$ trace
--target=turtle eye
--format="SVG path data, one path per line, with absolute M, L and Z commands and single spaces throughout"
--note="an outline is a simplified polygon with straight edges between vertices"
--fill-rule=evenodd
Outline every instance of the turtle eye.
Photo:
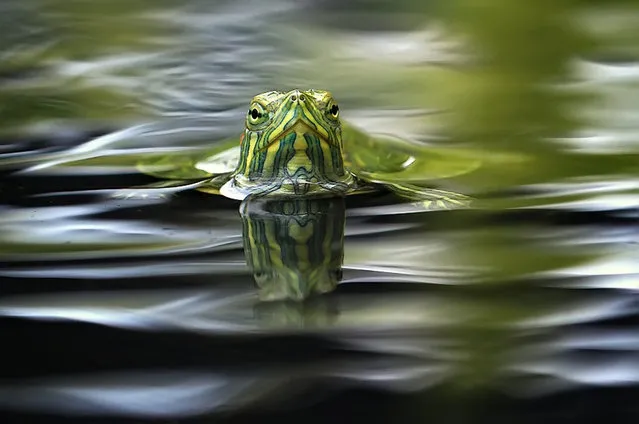
M 262 106 L 258 103 L 253 103 L 250 107 L 247 114 L 247 124 L 254 126 L 259 125 L 268 119 L 268 115 Z
M 332 103 L 332 101 L 330 105 L 329 103 L 328 112 L 329 116 L 333 119 L 337 119 L 339 115 L 339 107 L 336 103 Z

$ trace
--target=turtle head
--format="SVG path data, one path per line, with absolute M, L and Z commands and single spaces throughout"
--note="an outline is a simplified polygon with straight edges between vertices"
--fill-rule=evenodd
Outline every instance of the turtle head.
M 329 91 L 296 89 L 288 92 L 276 91 L 265 92 L 254 97 L 251 102 L 246 115 L 246 126 L 240 145 L 240 159 L 230 184 L 237 194 L 228 197 L 243 198 L 248 194 L 263 195 L 285 195 L 342 194 L 348 190 L 353 180 L 352 175 L 344 169 L 342 135 L 339 106 Z
M 255 140 L 257 149 L 265 149 L 275 144 L 279 145 L 281 140 L 290 134 L 299 133 L 308 137 L 317 137 L 319 141 L 330 147 L 334 147 L 337 151 L 341 151 L 341 126 L 339 114 L 339 106 L 329 91 L 315 90 L 300 90 L 296 89 L 288 92 L 272 91 L 260 94 L 254 97 L 251 102 L 246 117 L 246 136 L 256 134 Z

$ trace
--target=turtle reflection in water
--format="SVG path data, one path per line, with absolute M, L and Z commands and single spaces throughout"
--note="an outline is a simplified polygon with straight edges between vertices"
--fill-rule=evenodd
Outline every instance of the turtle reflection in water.
M 324 293 L 332 291 L 341 279 L 344 250 L 344 237 L 345 207 L 343 197 L 315 199 L 281 199 L 276 200 L 258 199 L 242 203 L 240 210 L 243 226 L 244 249 L 247 263 L 253 274 L 258 287 L 261 300 L 302 300 L 315 293 Z
M 169 181 L 145 187 L 169 188 L 173 191 L 191 188 L 243 201 L 241 211 L 244 222 L 244 237 L 247 261 L 265 299 L 295 298 L 300 299 L 314 292 L 327 292 L 334 288 L 341 276 L 344 217 L 343 196 L 381 190 L 389 190 L 410 201 L 413 206 L 421 210 L 463 208 L 470 203 L 470 198 L 461 194 L 432 189 L 411 181 L 422 181 L 430 168 L 441 171 L 439 176 L 449 176 L 470 171 L 476 167 L 476 161 L 468 158 L 452 158 L 417 144 L 368 135 L 342 122 L 338 104 L 329 92 L 320 90 L 294 90 L 289 92 L 269 91 L 252 98 L 245 120 L 245 129 L 239 140 L 220 144 L 200 156 L 189 155 L 151 158 L 140 162 L 139 169 L 143 172 Z M 327 203 L 317 202 L 321 198 L 334 200 Z

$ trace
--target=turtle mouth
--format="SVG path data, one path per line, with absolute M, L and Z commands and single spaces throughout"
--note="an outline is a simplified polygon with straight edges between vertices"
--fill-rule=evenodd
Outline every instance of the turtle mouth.
M 303 136 L 306 135 L 311 135 L 318 138 L 322 144 L 329 146 L 334 146 L 327 137 L 323 135 L 302 119 L 298 119 L 291 126 L 274 137 L 266 144 L 262 147 L 257 150 L 262 151 L 267 149 L 274 145 L 280 143 L 284 138 L 293 133 L 295 133 Z

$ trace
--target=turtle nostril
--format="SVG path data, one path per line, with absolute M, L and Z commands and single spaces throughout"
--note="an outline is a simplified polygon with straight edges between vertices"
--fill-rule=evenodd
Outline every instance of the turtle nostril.
M 292 95 L 294 96 L 291 96 L 291 99 L 294 103 L 297 99 L 297 96 L 296 95 Z
M 305 101 L 305 97 L 304 95 L 300 95 L 299 99 L 300 99 L 301 102 Z

